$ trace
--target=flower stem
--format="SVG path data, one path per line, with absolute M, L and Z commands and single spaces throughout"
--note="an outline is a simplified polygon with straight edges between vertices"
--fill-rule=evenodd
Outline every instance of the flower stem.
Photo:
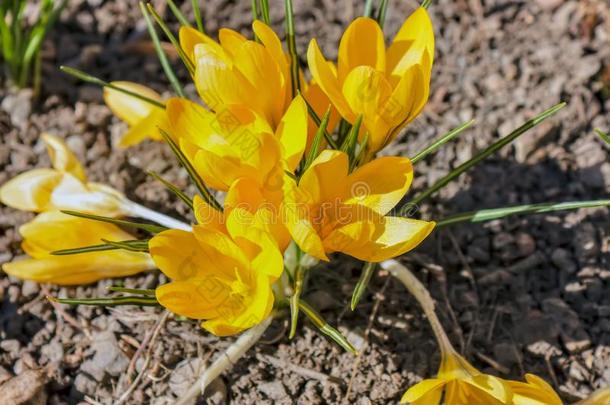
M 442 357 L 455 351 L 442 325 L 435 312 L 435 305 L 433 300 L 425 286 L 413 275 L 413 273 L 394 259 L 390 259 L 380 263 L 381 267 L 403 283 L 403 284 L 415 298 L 419 303 L 423 310 L 429 322 L 434 334 L 440 348 Z
M 123 206 L 126 213 L 131 216 L 143 218 L 152 221 L 169 228 L 191 231 L 192 229 L 191 225 L 185 223 L 136 203 L 127 199 Z
M 259 340 L 270 324 L 273 316 L 270 316 L 259 324 L 246 331 L 215 360 L 204 372 L 200 377 L 176 403 L 176 405 L 185 405 L 205 392 L 206 387 L 216 378 L 229 369 Z

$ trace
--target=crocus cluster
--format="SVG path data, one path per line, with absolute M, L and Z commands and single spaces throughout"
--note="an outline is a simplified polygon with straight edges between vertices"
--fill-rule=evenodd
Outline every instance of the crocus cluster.
M 311 81 L 299 70 L 295 76 L 291 58 L 273 29 L 259 20 L 253 22 L 254 40 L 229 29 L 220 29 L 217 41 L 192 27 L 182 26 L 178 34 L 179 52 L 189 71 L 199 97 L 194 100 L 181 97 L 163 98 L 159 93 L 138 83 L 112 82 L 104 90 L 104 99 L 112 111 L 129 126 L 118 145 L 125 148 L 147 139 L 167 142 L 196 184 L 199 193 L 192 198 L 179 194 L 193 210 L 194 223 L 171 226 L 178 221 L 156 221 L 163 226 L 141 227 L 152 234 L 144 242 L 123 229 L 128 217 L 140 216 L 150 220 L 159 219 L 108 186 L 88 182 L 82 166 L 60 138 L 45 133 L 40 139 L 47 145 L 52 167 L 35 169 L 16 176 L 0 188 L 0 200 L 7 205 L 39 214 L 20 228 L 24 251 L 29 257 L 3 265 L 4 272 L 20 278 L 66 285 L 89 283 L 103 278 L 120 277 L 158 268 L 169 280 L 154 291 L 157 302 L 175 314 L 198 320 L 203 328 L 218 336 L 234 335 L 259 324 L 268 318 L 286 292 L 281 281 L 300 278 L 290 267 L 330 260 L 336 251 L 374 264 L 399 256 L 418 246 L 433 231 L 435 223 L 391 214 L 413 183 L 413 166 L 407 157 L 377 156 L 421 111 L 427 101 L 434 54 L 434 33 L 426 8 L 420 7 L 406 20 L 387 48 L 378 21 L 365 17 L 354 19 L 341 38 L 337 62 L 327 61 L 314 38 L 306 51 Z M 507 381 L 480 373 L 452 349 L 445 348 L 437 377 L 420 382 L 406 392 L 402 401 L 414 404 L 437 404 L 443 396 L 447 404 L 560 404 L 559 398 L 547 384 L 536 376 L 528 375 L 525 382 Z M 288 261 L 287 252 L 298 251 L 297 260 Z

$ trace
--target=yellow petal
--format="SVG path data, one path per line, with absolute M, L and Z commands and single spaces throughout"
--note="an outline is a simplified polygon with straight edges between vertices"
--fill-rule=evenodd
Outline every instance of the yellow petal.
M 223 213 L 211 206 L 206 202 L 198 195 L 195 195 L 193 199 L 193 208 L 194 214 L 198 224 L 213 228 L 218 231 L 225 232 L 225 221 Z
M 49 256 L 52 251 L 93 245 L 102 243 L 101 239 L 116 241 L 129 240 L 134 239 L 133 235 L 112 224 L 72 216 L 56 211 L 48 211 L 40 214 L 33 220 L 21 226 L 19 230 L 24 240 L 22 247 L 27 254 L 35 258 Z
M 58 137 L 44 132 L 41 136 L 47 147 L 48 153 L 50 157 L 53 168 L 61 172 L 68 172 L 82 181 L 86 181 L 86 175 L 82 166 L 72 151 L 67 146 L 63 140 Z
M 356 119 L 357 115 L 351 110 L 343 94 L 341 86 L 333 67 L 332 63 L 325 59 L 320 50 L 316 40 L 312 39 L 309 45 L 307 53 L 308 66 L 314 79 L 331 101 L 335 107 L 344 118 L 351 122 Z
M 535 375 L 526 373 L 525 378 L 527 382 L 513 381 L 511 380 L 505 381 L 510 387 L 513 393 L 513 397 L 512 400 L 514 405 L 560 405 L 563 403 L 551 386 L 546 381 Z
M 6 273 L 19 278 L 44 283 L 51 283 L 61 285 L 77 285 L 91 283 L 102 279 L 129 276 L 155 267 L 149 255 L 144 253 L 123 251 L 118 250 L 109 252 L 84 253 L 70 256 L 49 256 L 39 259 L 26 259 L 3 264 L 2 269 Z
M 140 121 L 145 118 L 155 109 L 162 109 L 148 102 L 108 87 L 104 87 L 104 101 L 114 114 L 122 120 L 128 123 L 130 126 L 135 125 Z M 110 83 L 115 86 L 149 98 L 159 102 L 163 102 L 160 94 L 150 88 L 137 83 L 122 81 L 116 81 Z
M 124 148 L 136 145 L 137 144 L 148 138 L 159 141 L 163 139 L 160 133 L 159 129 L 162 129 L 168 133 L 168 126 L 165 111 L 160 109 L 153 109 L 149 115 L 128 129 L 119 141 L 118 146 Z
M 392 90 L 383 73 L 368 66 L 361 66 L 353 69 L 348 75 L 344 81 L 342 90 L 346 100 L 355 115 L 363 115 L 363 121 L 364 125 L 372 134 L 371 142 L 375 143 L 377 137 L 384 135 L 372 132 L 383 106 L 388 100 L 392 94 Z M 394 123 L 385 123 L 391 125 Z
M 254 277 L 254 283 L 250 295 L 241 300 L 235 300 L 219 308 L 219 316 L 215 318 L 202 323 L 202 327 L 217 336 L 227 336 L 236 334 L 253 326 L 259 323 L 268 317 L 273 307 L 274 297 L 267 276 L 263 274 L 259 274 Z
M 232 63 L 224 51 L 219 51 L 218 49 L 207 44 L 198 44 L 195 48 L 196 68 L 194 79 L 199 95 L 208 107 L 216 111 L 220 111 L 230 105 L 243 103 L 245 100 L 254 101 L 247 98 L 256 92 L 239 71 L 234 70 Z
M 181 47 L 189 58 L 195 63 L 194 54 L 194 49 L 197 44 L 205 43 L 220 50 L 220 45 L 211 38 L 192 27 L 185 26 L 181 26 L 179 30 L 179 41 Z
M 387 52 L 387 70 L 389 75 L 401 77 L 408 68 L 415 64 L 421 63 L 425 52 L 428 57 L 428 61 L 427 70 L 430 70 L 433 62 L 434 52 L 434 31 L 428 14 L 425 8 L 419 7 L 414 13 L 410 15 L 399 30 Z
M 73 176 L 65 172 L 60 181 L 53 190 L 49 203 L 46 209 L 69 210 L 73 210 L 100 215 L 115 217 L 125 215 L 123 196 L 115 190 L 108 187 L 100 187 L 96 184 L 84 184 Z
M 324 150 L 320 154 L 312 163 L 310 167 L 303 173 L 299 183 L 299 189 L 303 190 L 309 194 L 314 202 L 334 202 L 344 199 L 348 192 L 347 185 L 347 180 L 349 160 L 347 156 L 344 152 L 333 150 Z
M 240 62 L 234 65 L 237 71 L 246 79 L 250 86 L 244 89 L 251 89 L 244 94 L 248 97 L 241 102 L 248 100 L 249 105 L 269 122 L 272 127 L 276 127 L 280 122 L 285 101 L 283 74 L 270 52 L 262 45 L 253 41 L 248 41 L 241 44 L 235 53 L 235 60 Z
M 220 44 L 224 51 L 233 57 L 235 50 L 239 48 L 242 44 L 248 41 L 244 36 L 237 32 L 233 30 L 225 28 L 221 28 L 219 31 L 219 40 Z
M 364 261 L 378 262 L 401 255 L 414 248 L 426 238 L 434 228 L 434 223 L 407 218 L 395 217 L 383 217 L 369 210 L 365 215 L 357 214 L 360 218 L 337 228 L 324 239 L 324 245 L 327 252 L 340 251 Z
M 232 238 L 245 254 L 251 262 L 251 267 L 257 271 L 268 275 L 272 281 L 277 279 L 281 274 L 283 270 L 283 257 L 274 239 L 264 230 L 250 224 L 248 219 L 250 212 L 241 208 L 232 210 L 227 220 L 227 228 Z
M 431 405 L 439 403 L 443 387 L 446 383 L 446 381 L 442 379 L 426 379 L 410 387 L 405 393 L 401 399 L 400 403 L 408 403 L 417 405 L 421 404 L 422 405 L 429 404 Z
M 290 76 L 290 67 L 289 62 L 283 50 L 281 41 L 273 30 L 269 26 L 258 20 L 253 22 L 253 32 L 269 52 L 282 73 L 281 82 L 284 89 L 283 96 L 279 95 L 281 97 L 285 99 L 285 104 L 290 102 L 291 89 Z
M 294 171 L 300 162 L 304 152 L 307 141 L 307 129 L 308 113 L 307 106 L 303 98 L 299 94 L 292 102 L 285 113 L 276 132 L 276 136 L 278 136 L 283 151 L 282 155 L 290 171 Z
M 202 276 L 210 267 L 209 261 L 201 252 L 200 246 L 193 233 L 180 230 L 168 230 L 155 235 L 149 242 L 149 251 L 158 268 L 167 276 L 173 280 L 185 280 L 192 277 Z
M 51 169 L 34 169 L 23 173 L 13 178 L 4 184 L 0 189 L 0 201 L 6 205 L 21 210 L 39 212 L 47 209 L 51 195 L 56 186 L 60 183 L 63 177 L 62 173 Z
M 282 216 L 280 217 L 286 221 L 286 225 L 295 243 L 306 253 L 321 260 L 328 261 L 321 238 L 314 226 L 310 220 L 311 208 L 305 201 L 310 196 L 304 196 L 295 183 L 293 179 L 289 179 L 285 182 L 286 192 L 286 198 L 281 210 Z
M 413 178 L 413 168 L 409 159 L 402 157 L 380 157 L 360 167 L 348 176 L 349 198 L 344 202 L 347 204 L 357 204 L 365 206 L 382 215 L 387 214 L 403 197 L 409 188 Z
M 512 398 L 512 392 L 508 384 L 506 384 L 500 379 L 490 375 L 485 374 L 481 374 L 468 379 L 463 380 L 463 384 L 468 384 L 473 397 L 478 398 L 482 401 L 481 404 L 494 403 L 491 401 L 496 400 L 500 404 L 507 404 Z M 449 394 L 447 400 L 450 401 Z M 474 390 L 479 390 L 478 393 Z
M 180 281 L 174 281 L 160 286 L 156 288 L 156 296 L 160 304 L 174 313 L 180 315 L 195 319 L 206 319 L 218 316 L 218 307 L 229 298 L 231 291 L 226 284 L 213 277 L 207 277 L 203 275 L 199 277 L 195 277 Z
M 383 32 L 376 21 L 370 18 L 364 17 L 359 17 L 350 24 L 344 33 L 340 41 L 338 59 L 338 73 L 339 81 L 343 81 L 352 70 L 359 66 L 368 66 L 378 71 L 385 72 L 385 48 Z
M 169 133 L 177 139 L 186 139 L 191 143 L 198 146 L 205 145 L 208 137 L 217 130 L 214 126 L 216 118 L 213 114 L 198 104 L 189 100 L 181 98 L 172 98 L 167 101 L 166 105 L 167 117 L 169 125 Z
M 199 250 L 201 255 L 205 256 L 208 261 L 207 267 L 204 271 L 207 273 L 213 272 L 220 277 L 224 277 L 231 278 L 235 276 L 235 271 L 249 268 L 249 261 L 237 244 L 226 234 L 200 225 L 193 226 L 193 232 L 199 244 Z
M 318 117 L 322 118 L 329 106 L 331 107 L 331 112 L 327 129 L 329 133 L 332 133 L 339 121 L 340 117 L 336 108 L 332 104 L 329 98 L 315 81 L 312 81 L 306 89 L 304 97 L 314 110 Z M 312 117 L 309 117 L 308 122 L 308 132 L 307 147 L 306 149 L 308 152 L 315 135 L 318 129 L 318 125 L 314 121 Z M 325 141 L 323 138 L 321 147 L 325 146 Z

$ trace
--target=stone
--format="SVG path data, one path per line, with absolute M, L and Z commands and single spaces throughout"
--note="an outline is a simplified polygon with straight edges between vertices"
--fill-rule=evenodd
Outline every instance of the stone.
M 279 400 L 284 399 L 288 397 L 288 395 L 284 386 L 281 381 L 273 381 L 258 385 L 258 390 L 259 390 L 268 397 L 273 400 Z

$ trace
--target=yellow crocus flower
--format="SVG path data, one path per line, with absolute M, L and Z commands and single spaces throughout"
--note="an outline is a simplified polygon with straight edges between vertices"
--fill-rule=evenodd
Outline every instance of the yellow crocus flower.
M 192 49 L 195 67 L 194 79 L 198 93 L 207 106 L 216 111 L 221 111 L 231 105 L 239 105 L 245 103 L 268 122 L 272 128 L 276 128 L 291 100 L 292 93 L 289 62 L 278 37 L 269 26 L 260 21 L 254 21 L 252 28 L 260 42 L 249 40 L 235 31 L 224 28 L 219 30 L 219 44 L 207 38 L 199 37 L 187 30 L 181 37 L 183 47 L 188 56 Z
M 412 405 L 438 405 L 444 392 L 444 403 L 448 405 L 479 405 L 510 404 L 513 395 L 509 385 L 501 379 L 493 376 L 482 373 L 472 366 L 462 357 L 453 350 L 442 356 L 441 365 L 436 378 L 426 379 L 412 386 L 402 397 L 401 403 L 408 403 Z
M 0 201 L 6 205 L 21 210 L 39 212 L 64 209 L 69 209 L 109 216 L 119 216 L 124 214 L 124 196 L 110 187 L 97 183 L 87 182 L 84 170 L 74 155 L 60 138 L 49 134 L 42 134 L 41 138 L 46 145 L 50 156 L 53 169 L 45 168 L 40 168 L 27 171 L 11 179 L 0 188 Z
M 380 150 L 393 140 L 399 131 L 420 113 L 429 96 L 429 85 L 434 52 L 434 35 L 431 22 L 426 10 L 421 6 L 404 22 L 391 44 L 386 50 L 383 33 L 377 22 L 371 18 L 361 17 L 353 21 L 342 36 L 339 47 L 338 64 L 336 70 L 333 63 L 325 59 L 315 39 L 310 42 L 307 54 L 308 64 L 313 77 L 335 106 L 343 118 L 353 124 L 360 114 L 363 118 L 363 127 L 370 133 L 369 148 L 373 153 Z
M 334 150 L 324 150 L 303 174 L 298 184 L 292 178 L 286 181 L 284 213 L 291 236 L 302 250 L 319 259 L 328 260 L 327 253 L 339 251 L 365 261 L 378 262 L 404 253 L 414 248 L 427 237 L 434 227 L 434 223 L 408 218 L 385 216 L 402 198 L 410 186 L 413 176 L 412 165 L 407 157 L 382 157 L 360 167 L 350 174 L 348 157 L 345 153 Z
M 153 237 L 149 243 L 150 252 L 159 269 L 173 281 L 157 288 L 156 296 L 161 305 L 173 312 L 190 318 L 203 320 L 201 327 L 218 336 L 226 336 L 238 333 L 255 325 L 267 318 L 273 307 L 274 297 L 270 284 L 277 279 L 283 270 L 283 260 L 274 240 L 267 234 L 259 229 L 244 225 L 241 220 L 242 214 L 238 208 L 229 213 L 226 223 L 226 232 L 221 230 L 215 225 L 194 225 L 192 232 L 173 230 L 164 231 Z M 218 221 L 218 217 L 208 222 Z
M 155 268 L 155 264 L 148 253 L 114 250 L 82 253 L 62 256 L 50 255 L 53 251 L 94 245 L 103 243 L 101 239 L 116 241 L 133 240 L 133 236 L 114 225 L 67 215 L 57 211 L 49 211 L 38 215 L 34 220 L 21 226 L 19 231 L 23 239 L 22 248 L 31 258 L 5 263 L 1 269 L 8 274 L 23 279 L 44 283 L 52 283 L 62 285 L 74 285 L 90 283 L 101 279 L 127 276 Z
M 164 128 L 165 118 L 165 110 L 159 106 L 109 87 L 104 87 L 103 97 L 106 104 L 117 117 L 127 123 L 129 127 L 128 131 L 122 136 L 119 142 L 119 146 L 123 147 L 127 147 L 135 145 L 147 138 L 159 141 L 163 139 L 158 130 L 159 127 Z M 152 89 L 137 83 L 125 81 L 115 81 L 110 84 L 140 95 L 152 100 L 162 103 L 161 95 Z

